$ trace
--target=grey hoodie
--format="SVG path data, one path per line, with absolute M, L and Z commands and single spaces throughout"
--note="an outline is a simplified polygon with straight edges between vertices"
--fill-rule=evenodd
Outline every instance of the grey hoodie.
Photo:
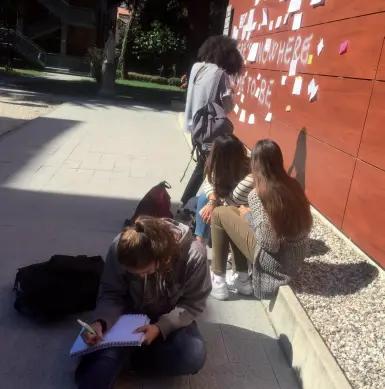
M 173 220 L 167 219 L 167 221 L 180 236 L 179 243 L 181 250 L 181 256 L 175 264 L 172 272 L 165 278 L 157 273 L 148 276 L 143 279 L 136 275 L 129 273 L 119 264 L 116 253 L 118 243 L 120 235 L 116 237 L 110 247 L 100 285 L 97 306 L 93 315 L 93 320 L 103 320 L 107 326 L 107 330 L 113 326 L 123 312 L 140 313 L 156 319 L 164 339 L 173 331 L 179 328 L 188 326 L 194 321 L 196 317 L 204 311 L 207 298 L 211 291 L 211 280 L 205 247 L 198 241 L 194 239 L 188 227 Z

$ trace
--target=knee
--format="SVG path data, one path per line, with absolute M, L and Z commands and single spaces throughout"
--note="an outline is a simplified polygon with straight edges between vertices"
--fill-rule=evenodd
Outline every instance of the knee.
M 211 223 L 216 225 L 221 226 L 221 216 L 225 207 L 223 206 L 219 206 L 215 208 L 214 209 L 211 218 Z
M 199 338 L 191 338 L 189 342 L 183 350 L 181 358 L 185 367 L 186 374 L 195 374 L 199 372 L 203 367 L 206 361 L 207 355 L 206 348 L 203 339 Z

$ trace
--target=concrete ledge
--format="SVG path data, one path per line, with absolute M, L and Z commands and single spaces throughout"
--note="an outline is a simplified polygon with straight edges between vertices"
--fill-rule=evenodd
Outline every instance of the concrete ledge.
M 294 370 L 301 385 L 302 389 L 352 389 L 352 387 L 334 358 L 320 336 L 296 297 L 294 293 L 289 286 L 280 287 L 276 300 L 269 301 L 265 300 L 262 303 L 270 320 L 289 362 Z

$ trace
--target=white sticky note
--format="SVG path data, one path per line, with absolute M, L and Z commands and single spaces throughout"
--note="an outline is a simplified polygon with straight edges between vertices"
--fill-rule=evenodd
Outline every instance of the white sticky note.
M 242 109 L 240 114 L 239 121 L 244 122 L 245 122 L 246 112 L 246 111 Z
M 258 49 L 259 43 L 253 43 L 249 52 L 247 59 L 250 62 L 255 62 L 256 60 L 257 53 Z
M 242 94 L 240 99 L 241 103 L 244 103 L 244 98 L 246 97 Z
M 281 26 L 282 20 L 282 16 L 279 16 L 276 21 L 275 28 L 277 29 Z
M 232 38 L 236 40 L 238 39 L 239 31 L 237 27 L 235 26 L 234 25 L 232 36 Z
M 247 35 L 247 31 L 248 30 L 244 29 L 242 31 L 242 38 L 240 39 L 245 40 Z
M 288 9 L 288 13 L 293 13 L 299 11 L 301 9 L 302 1 L 303 0 L 290 0 L 289 8 Z
M 302 86 L 302 78 L 303 77 L 300 76 L 296 77 L 295 82 L 293 88 L 292 94 L 295 95 L 300 95 Z
M 262 11 L 262 21 L 261 25 L 263 26 L 268 25 L 268 10 L 267 8 L 263 8 Z
M 248 18 L 246 26 L 249 30 L 251 30 L 253 25 L 254 19 L 254 11 L 256 10 L 252 9 L 249 12 Z
M 272 19 L 269 24 L 269 29 L 270 31 L 273 30 L 274 25 L 274 21 Z
M 248 122 L 248 124 L 254 124 L 255 122 L 255 115 L 253 114 L 252 113 L 249 117 Z
M 281 79 L 281 85 L 285 86 L 286 85 L 287 77 L 286 75 L 283 75 Z
M 261 74 L 258 74 L 257 76 L 257 80 L 260 80 L 261 78 Z
M 272 39 L 268 38 L 267 40 L 266 38 L 264 49 L 264 51 L 269 51 L 271 47 Z
M 236 104 L 234 107 L 234 111 L 237 115 L 239 111 L 239 106 Z
M 319 43 L 317 47 L 317 55 L 319 56 L 321 53 L 324 47 L 324 42 L 323 38 L 322 38 Z
M 247 13 L 246 13 L 244 14 L 243 14 L 240 16 L 239 27 L 241 30 L 244 26 L 246 21 L 247 15 Z
M 290 64 L 289 72 L 289 76 L 294 76 L 296 75 L 296 71 L 298 60 L 299 59 L 293 59 Z
M 284 17 L 283 24 L 286 25 L 288 24 L 289 14 L 286 14 Z
M 325 0 L 311 0 L 310 5 L 323 5 L 325 4 Z
M 292 30 L 297 30 L 301 28 L 302 18 L 303 13 L 299 13 L 295 14 L 293 19 Z
M 312 90 L 309 96 L 309 101 L 313 101 L 317 95 L 318 93 L 318 85 L 316 85 Z
M 246 35 L 246 39 L 247 41 L 250 40 L 251 35 L 251 31 L 248 31 Z
M 260 87 L 258 87 L 255 94 L 255 97 L 258 98 L 260 93 Z
M 261 0 L 255 0 L 254 6 L 255 6 L 259 5 L 260 1 Z
M 261 28 L 261 24 L 258 24 L 258 32 Z
M 308 95 L 310 95 L 312 91 L 316 86 L 315 80 L 314 77 L 310 83 L 309 82 L 308 89 Z
M 272 113 L 269 112 L 266 116 L 265 119 L 266 120 L 264 121 L 271 122 L 272 118 Z
M 252 31 L 255 31 L 257 27 L 257 22 L 254 22 L 252 26 Z

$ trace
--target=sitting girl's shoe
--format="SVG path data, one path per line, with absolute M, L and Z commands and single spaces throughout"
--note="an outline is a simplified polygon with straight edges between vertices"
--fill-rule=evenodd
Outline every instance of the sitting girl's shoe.
M 212 287 L 211 296 L 219 300 L 225 300 L 229 298 L 229 293 L 226 282 L 226 278 L 216 275 L 212 272 L 211 271 Z
M 239 272 L 233 271 L 230 275 L 226 277 L 226 282 L 229 289 L 236 289 L 238 293 L 239 293 L 243 295 L 252 295 L 253 293 L 253 289 L 252 285 L 251 280 L 248 273 L 244 272 Z

